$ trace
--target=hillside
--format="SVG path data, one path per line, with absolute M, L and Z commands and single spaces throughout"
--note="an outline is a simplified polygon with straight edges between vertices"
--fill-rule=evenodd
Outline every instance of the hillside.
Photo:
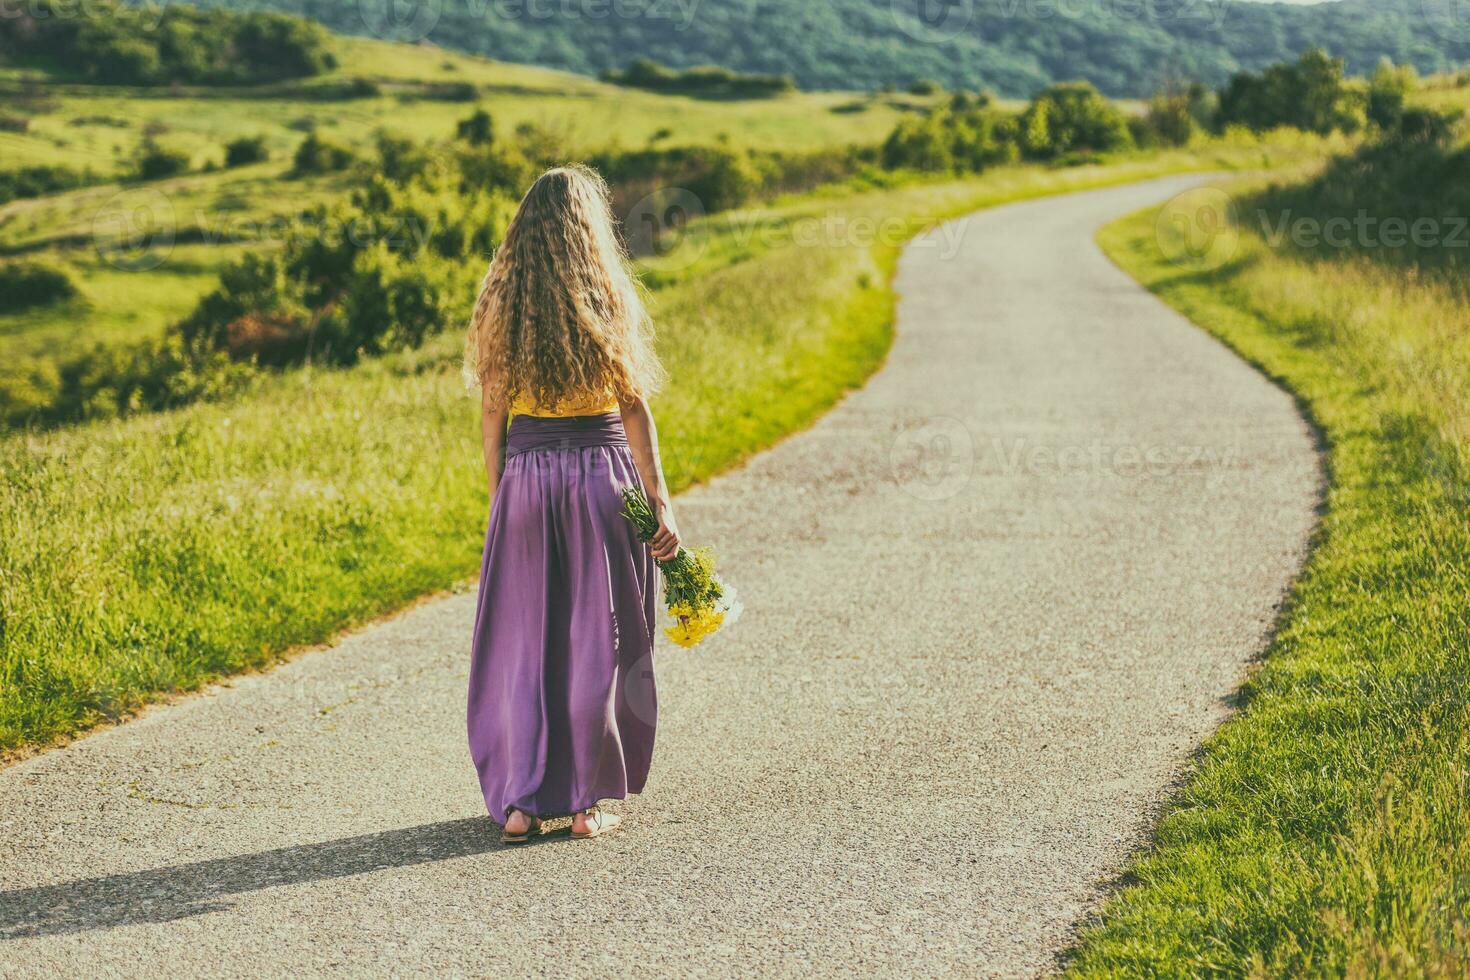
M 1356 73 L 1367 72 L 1383 57 L 1414 64 L 1422 71 L 1445 71 L 1470 61 L 1470 25 L 1450 0 L 1350 0 L 1314 6 L 1203 0 L 834 0 L 818 4 L 787 0 L 631 0 L 576 4 L 489 3 L 478 0 L 430 0 L 414 5 L 389 5 L 378 0 L 213 0 L 217 5 L 250 9 L 264 7 L 306 14 L 341 32 L 420 40 L 502 59 L 594 74 L 643 55 L 679 68 L 708 62 L 746 71 L 790 73 L 804 89 L 868 89 L 932 78 L 952 88 L 989 89 L 1006 96 L 1027 96 L 1049 81 L 1086 77 L 1110 95 L 1148 95 L 1169 73 L 1220 84 L 1234 71 L 1284 60 L 1313 45 L 1325 45 Z M 920 15 L 942 3 L 947 14 L 931 27 Z
M 283 217 L 345 196 L 345 175 L 291 176 L 292 156 L 309 131 L 363 156 L 371 155 L 379 130 L 422 142 L 448 139 L 458 122 L 477 109 L 487 110 L 505 135 L 526 124 L 541 127 L 573 153 L 587 153 L 615 142 L 630 148 L 658 145 L 707 146 L 735 136 L 743 147 L 797 152 L 881 142 L 899 120 L 935 103 L 933 96 L 865 97 L 839 93 L 792 93 L 769 99 L 708 101 L 621 88 L 566 73 L 481 60 L 423 47 L 333 36 L 330 50 L 338 67 L 308 81 L 256 87 L 130 87 L 64 83 L 31 69 L 0 68 L 0 114 L 14 123 L 0 132 L 0 178 L 18 168 L 62 168 L 85 185 L 30 199 L 0 202 L 0 259 L 40 260 L 65 270 L 80 284 L 78 295 L 59 303 L 18 311 L 0 310 L 0 364 L 31 364 L 98 341 L 121 342 L 156 336 L 216 284 L 220 266 L 249 250 L 276 247 Z M 133 228 L 129 216 L 164 221 L 166 246 L 154 261 L 119 263 L 98 247 Z M 142 148 L 151 140 L 188 158 L 189 171 L 163 181 L 130 181 Z M 268 159 L 245 166 L 221 170 L 228 141 L 259 136 Z M 450 85 L 466 88 L 462 100 L 433 96 Z

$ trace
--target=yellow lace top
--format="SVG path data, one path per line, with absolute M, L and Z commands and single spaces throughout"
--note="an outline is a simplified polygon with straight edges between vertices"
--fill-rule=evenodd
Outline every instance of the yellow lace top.
M 568 399 L 552 408 L 544 408 L 538 405 L 529 396 L 521 395 L 514 400 L 510 409 L 510 416 L 523 415 L 548 418 L 597 415 L 620 411 L 616 400 L 599 401 L 597 396 Z

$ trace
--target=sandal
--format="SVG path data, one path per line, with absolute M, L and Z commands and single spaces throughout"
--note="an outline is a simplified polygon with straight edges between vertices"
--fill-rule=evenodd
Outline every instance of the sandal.
M 574 831 L 570 834 L 573 839 L 591 839 L 616 828 L 621 822 L 620 816 L 602 811 L 600 807 L 593 807 L 581 812 L 587 819 L 588 830 L 582 831 Z
M 502 825 L 501 844 L 520 844 L 527 843 L 531 836 L 540 834 L 541 824 L 540 819 L 520 811 L 512 809 L 507 815 L 507 825 L 511 813 L 519 812 L 528 818 L 528 828 L 522 833 L 513 833 L 505 829 L 505 825 Z

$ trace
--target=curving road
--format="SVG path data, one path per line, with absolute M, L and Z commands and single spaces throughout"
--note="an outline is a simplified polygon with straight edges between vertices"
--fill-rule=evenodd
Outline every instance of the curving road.
M 520 851 L 496 845 L 465 753 L 462 712 L 473 596 L 439 600 L 264 675 L 247 678 L 0 772 L 0 975 L 182 974 L 357 973 L 547 974 L 649 968 L 722 975 L 863 972 L 1029 974 L 1047 970 L 1129 851 L 1146 841 L 1151 817 L 1193 749 L 1219 721 L 1304 555 L 1320 487 L 1315 447 L 1290 398 L 1112 268 L 1091 240 L 1100 223 L 1200 182 L 1175 178 L 992 209 L 961 222 L 956 254 L 935 234 L 914 242 L 901 263 L 898 341 L 884 370 L 815 426 L 681 500 L 685 531 L 719 546 L 749 610 L 737 630 L 693 655 L 660 649 L 661 732 L 650 791 L 624 806 L 628 830 L 588 844 L 553 836 Z

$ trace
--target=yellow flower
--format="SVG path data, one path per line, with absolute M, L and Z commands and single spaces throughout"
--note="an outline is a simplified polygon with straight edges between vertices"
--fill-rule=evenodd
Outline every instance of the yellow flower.
M 674 624 L 666 630 L 666 635 L 677 645 L 684 648 L 696 646 L 723 624 L 725 615 L 723 611 L 711 605 L 692 610 L 688 603 L 669 607 L 675 618 Z

